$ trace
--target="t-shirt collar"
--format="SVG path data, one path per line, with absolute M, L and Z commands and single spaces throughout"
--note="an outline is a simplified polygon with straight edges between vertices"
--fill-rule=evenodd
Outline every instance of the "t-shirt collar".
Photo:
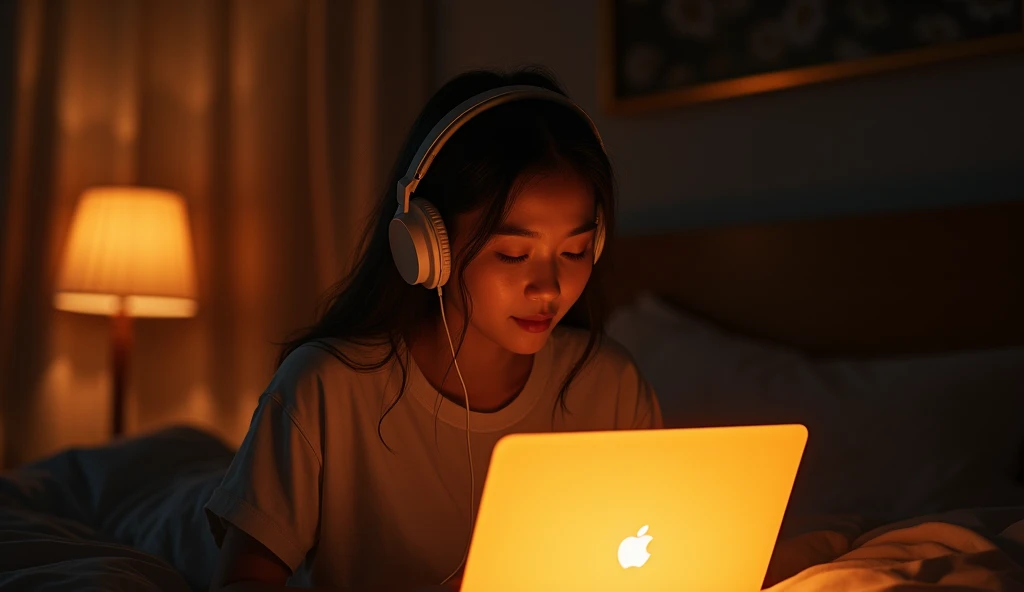
M 470 428 L 472 432 L 492 432 L 506 429 L 523 420 L 540 401 L 549 388 L 549 384 L 554 331 L 542 347 L 534 356 L 532 369 L 523 390 L 504 407 L 494 412 L 470 412 Z M 412 355 L 409 356 L 407 393 L 427 412 L 433 415 L 436 411 L 438 419 L 460 429 L 466 429 L 466 411 L 464 407 L 440 395 L 421 372 Z M 467 385 L 471 402 L 473 397 L 472 387 Z M 461 383 L 453 372 L 460 390 Z M 546 398 L 553 400 L 554 396 Z

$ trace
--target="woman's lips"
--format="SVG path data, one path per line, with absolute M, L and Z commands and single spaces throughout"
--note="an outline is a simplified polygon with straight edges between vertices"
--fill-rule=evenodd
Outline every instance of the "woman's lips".
M 515 317 L 511 318 L 525 331 L 533 333 L 540 333 L 546 331 L 550 326 L 552 322 L 552 317 L 548 317 L 541 320 L 531 320 Z

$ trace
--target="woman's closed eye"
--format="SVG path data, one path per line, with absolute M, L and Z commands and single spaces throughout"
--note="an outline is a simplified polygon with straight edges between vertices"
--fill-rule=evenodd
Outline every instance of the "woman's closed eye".
M 515 256 L 511 256 L 501 253 L 495 253 L 498 259 L 506 263 L 519 263 L 525 261 L 528 255 Z
M 512 256 L 501 253 L 496 253 L 496 256 L 503 262 L 511 264 L 525 262 L 529 255 Z M 581 252 L 563 252 L 562 256 L 570 260 L 575 261 L 582 260 L 586 255 L 587 251 L 585 250 Z

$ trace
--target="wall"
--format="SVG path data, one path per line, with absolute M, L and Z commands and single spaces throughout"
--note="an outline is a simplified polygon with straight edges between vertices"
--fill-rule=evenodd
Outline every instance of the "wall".
M 976 58 L 631 117 L 610 117 L 600 111 L 597 96 L 600 2 L 590 0 L 438 0 L 435 87 L 466 68 L 540 63 L 552 69 L 573 97 L 592 114 L 604 136 L 619 177 L 622 232 L 646 232 L 686 226 L 829 215 L 884 209 L 938 206 L 955 203 L 1024 199 L 1024 70 L 1024 53 Z

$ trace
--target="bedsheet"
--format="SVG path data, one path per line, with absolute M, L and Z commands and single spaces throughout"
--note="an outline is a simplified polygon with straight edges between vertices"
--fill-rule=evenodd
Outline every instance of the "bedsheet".
M 1024 507 L 967 509 L 930 515 L 877 527 L 859 534 L 856 528 L 826 528 L 805 533 L 780 542 L 773 557 L 769 578 L 770 592 L 815 592 L 823 590 L 839 592 L 873 592 L 954 591 L 1005 592 L 1024 591 Z

